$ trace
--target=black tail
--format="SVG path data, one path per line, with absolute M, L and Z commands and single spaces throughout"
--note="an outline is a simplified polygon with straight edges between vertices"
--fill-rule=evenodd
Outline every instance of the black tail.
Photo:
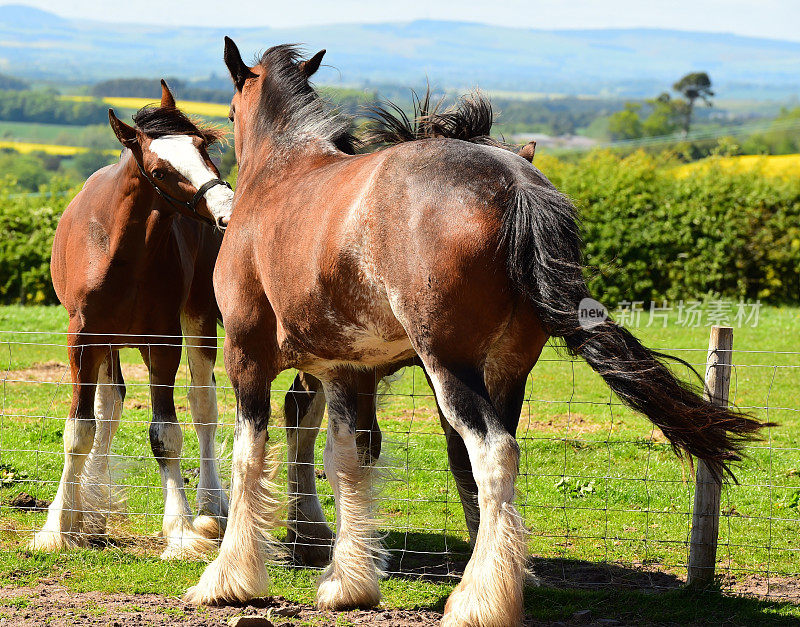
M 755 434 L 763 425 L 746 414 L 716 406 L 704 400 L 693 387 L 677 379 L 663 361 L 669 359 L 688 365 L 681 360 L 649 350 L 627 330 L 609 319 L 595 327 L 586 329 L 579 323 L 578 310 L 580 301 L 590 297 L 582 272 L 582 247 L 575 210 L 568 199 L 553 188 L 530 184 L 512 187 L 512 196 L 502 224 L 502 247 L 506 250 L 509 276 L 520 291 L 530 298 L 546 331 L 553 337 L 562 338 L 569 352 L 584 358 L 626 405 L 644 414 L 661 429 L 679 455 L 684 451 L 706 461 L 714 474 L 721 477 L 730 461 L 740 460 L 742 443 L 755 439 Z

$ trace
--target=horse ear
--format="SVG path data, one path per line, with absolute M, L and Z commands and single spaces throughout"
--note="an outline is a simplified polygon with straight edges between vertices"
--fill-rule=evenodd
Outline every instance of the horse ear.
M 137 134 L 135 129 L 118 119 L 114 113 L 113 109 L 109 109 L 108 113 L 110 125 L 121 144 L 127 148 L 131 148 L 138 143 Z
M 225 40 L 224 61 L 229 70 L 232 79 L 237 91 L 241 91 L 246 80 L 255 76 L 247 65 L 243 61 L 238 48 L 231 38 L 225 36 Z
M 297 65 L 301 71 L 309 79 L 319 69 L 322 59 L 327 50 L 323 49 L 317 53 L 310 59 L 301 62 Z
M 528 161 L 532 163 L 535 155 L 536 141 L 531 141 L 521 148 L 518 154 L 524 158 Z
M 162 90 L 161 101 L 161 108 L 176 108 L 176 103 L 174 97 L 169 88 L 165 80 L 161 78 L 161 86 Z

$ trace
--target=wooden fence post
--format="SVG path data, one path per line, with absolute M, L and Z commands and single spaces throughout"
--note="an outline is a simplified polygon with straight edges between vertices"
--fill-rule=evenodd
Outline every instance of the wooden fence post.
M 695 489 L 688 569 L 687 585 L 693 588 L 704 588 L 713 582 L 714 578 L 719 526 L 721 483 L 712 476 L 705 462 L 697 460 Z M 705 377 L 706 386 L 705 399 L 717 405 L 727 407 L 728 403 L 732 359 L 733 337 L 733 327 L 712 326 L 711 330 Z

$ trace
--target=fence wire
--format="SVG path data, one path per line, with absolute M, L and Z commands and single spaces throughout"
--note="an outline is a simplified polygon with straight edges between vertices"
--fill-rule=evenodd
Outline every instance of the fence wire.
M 694 485 L 690 463 L 679 461 L 658 429 L 622 405 L 584 362 L 563 357 L 548 347 L 529 377 L 517 434 L 522 454 L 516 501 L 528 529 L 533 572 L 547 585 L 567 587 L 617 586 L 671 588 L 681 585 L 686 576 Z M 729 398 L 738 408 L 779 425 L 765 430 L 762 440 L 746 445 L 747 459 L 734 467 L 738 483 L 723 487 L 717 565 L 719 585 L 727 591 L 764 597 L 797 599 L 800 594 L 798 551 L 800 522 L 800 353 L 736 350 Z M 377 506 L 389 554 L 389 573 L 433 577 L 460 576 L 470 555 L 469 536 L 459 496 L 450 469 L 435 400 L 422 371 L 416 367 L 404 369 L 379 391 L 378 418 L 383 434 L 383 449 L 377 465 L 388 472 Z M 66 360 L 66 333 L 0 333 L 3 408 L 0 412 L 0 538 L 5 549 L 23 546 L 44 523 L 46 506 L 54 499 L 64 461 L 62 437 L 71 399 L 71 376 Z M 159 473 L 148 439 L 151 410 L 149 375 L 137 350 L 127 348 L 120 353 L 127 394 L 120 426 L 110 451 L 111 479 L 125 492 L 124 512 L 109 507 L 108 546 L 137 555 L 159 555 L 165 544 L 159 536 L 164 508 Z M 174 389 L 176 415 L 185 436 L 180 466 L 185 488 L 194 509 L 201 460 L 188 400 L 191 380 L 185 349 Z M 224 488 L 229 488 L 235 405 L 233 392 L 219 357 L 215 371 L 219 418 L 216 445 Z M 270 441 L 284 444 L 280 485 L 286 486 L 286 455 L 283 400 L 295 374 L 287 371 L 272 384 Z M 322 466 L 326 419 L 315 444 L 314 475 L 320 502 L 331 527 L 335 524 L 334 500 Z M 682 357 L 703 373 L 706 349 L 660 347 L 662 351 Z M 208 338 L 160 338 L 179 347 Z

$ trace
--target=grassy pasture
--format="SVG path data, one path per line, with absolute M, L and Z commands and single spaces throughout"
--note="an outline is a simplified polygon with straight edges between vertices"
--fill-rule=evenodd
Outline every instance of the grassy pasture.
M 564 620 L 580 609 L 593 608 L 593 617 L 675 622 L 731 620 L 739 624 L 800 619 L 800 608 L 788 602 L 768 602 L 714 595 L 698 597 L 677 589 L 658 595 L 636 590 L 635 581 L 647 576 L 666 588 L 676 588 L 684 576 L 693 490 L 688 465 L 679 463 L 662 437 L 646 420 L 619 406 L 600 379 L 581 362 L 562 359 L 549 346 L 530 377 L 518 433 L 523 453 L 517 503 L 531 533 L 529 545 L 535 572 L 544 577 L 545 587 L 526 590 L 526 611 L 542 620 Z M 115 546 L 54 556 L 33 555 L 22 548 L 31 531 L 41 525 L 45 515 L 11 509 L 4 504 L 22 490 L 49 501 L 54 495 L 62 464 L 61 436 L 71 394 L 64 345 L 65 313 L 58 307 L 2 307 L 0 313 L 0 371 L 4 372 L 0 438 L 0 460 L 11 474 L 0 489 L 0 583 L 28 584 L 55 575 L 73 589 L 178 594 L 199 577 L 203 563 L 160 563 L 158 534 L 162 505 L 157 468 L 146 441 L 149 406 L 146 372 L 134 350 L 123 350 L 123 368 L 128 389 L 123 423 L 113 446 L 115 476 L 127 489 L 127 515 L 112 521 Z M 736 328 L 731 398 L 737 405 L 780 424 L 748 449 L 748 458 L 735 470 L 740 483 L 723 491 L 718 573 L 723 590 L 797 596 L 800 488 L 800 308 L 762 308 L 757 328 Z M 406 369 L 384 396 L 379 411 L 391 473 L 380 504 L 387 545 L 392 552 L 390 570 L 404 572 L 382 582 L 386 606 L 440 608 L 454 581 L 418 576 L 460 571 L 468 555 L 468 539 L 455 487 L 447 469 L 446 455 L 433 397 L 419 369 Z M 649 344 L 703 367 L 709 329 L 681 327 L 673 317 L 666 328 L 640 328 L 637 333 Z M 185 429 L 183 468 L 192 501 L 198 452 L 187 403 L 188 367 L 183 362 L 176 385 L 176 407 Z M 313 599 L 315 571 L 273 566 L 274 593 L 304 603 Z M 220 359 L 216 370 L 222 427 L 219 433 L 223 477 L 228 480 L 234 399 Z M 280 406 L 293 373 L 286 372 L 273 384 L 273 443 L 282 441 Z M 333 501 L 327 481 L 319 479 L 318 487 L 325 512 L 333 521 Z M 593 586 L 610 578 L 631 582 L 631 588 Z M 322 436 L 317 443 L 317 463 L 321 466 Z M 45 332 L 31 335 L 12 332 L 25 330 Z

